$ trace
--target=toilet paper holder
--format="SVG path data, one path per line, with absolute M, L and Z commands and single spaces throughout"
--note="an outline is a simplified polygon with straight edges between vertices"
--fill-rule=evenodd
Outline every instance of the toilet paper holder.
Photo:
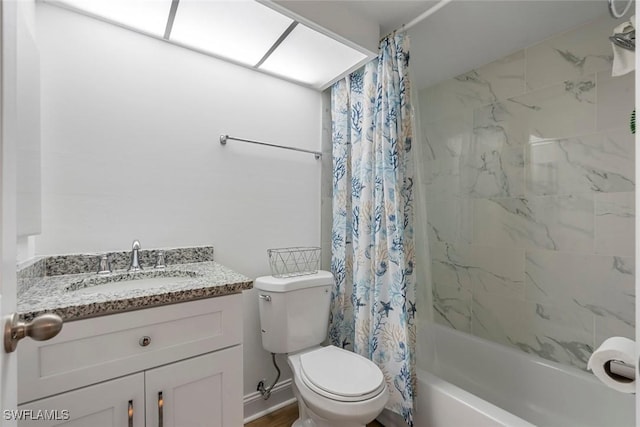
M 619 360 L 611 360 L 606 362 L 604 368 L 608 375 L 617 380 L 623 382 L 630 382 L 635 381 L 636 376 L 635 371 L 635 366 L 631 365 Z

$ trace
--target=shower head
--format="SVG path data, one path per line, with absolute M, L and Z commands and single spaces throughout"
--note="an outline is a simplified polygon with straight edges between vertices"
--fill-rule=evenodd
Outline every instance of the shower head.
M 609 37 L 610 41 L 616 45 L 623 48 L 628 50 L 635 51 L 635 30 L 623 33 L 617 33 Z

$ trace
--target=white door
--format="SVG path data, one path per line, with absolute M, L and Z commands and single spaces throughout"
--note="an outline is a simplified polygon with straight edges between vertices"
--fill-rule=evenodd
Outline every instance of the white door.
M 0 89 L 1 110 L 0 135 L 0 294 L 0 318 L 3 328 L 7 316 L 16 311 L 16 238 L 17 234 L 16 217 L 16 158 L 17 116 L 17 45 L 18 3 L 14 0 L 1 0 L 1 58 L 0 67 L 2 78 Z M 17 406 L 17 359 L 15 353 L 6 354 L 3 347 L 0 351 L 0 407 L 3 411 L 0 415 L 0 424 L 4 427 L 15 426 L 16 422 L 8 411 L 15 410 Z
M 242 366 L 242 345 L 234 347 L 153 369 L 145 372 L 147 427 L 227 427 L 243 425 Z

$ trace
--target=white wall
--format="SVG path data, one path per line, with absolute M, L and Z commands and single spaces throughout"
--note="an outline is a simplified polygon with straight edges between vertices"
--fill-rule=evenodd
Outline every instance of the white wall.
M 144 248 L 213 244 L 219 262 L 253 278 L 269 273 L 266 249 L 272 247 L 320 244 L 320 162 L 310 155 L 233 142 L 221 147 L 217 138 L 223 134 L 316 150 L 321 146 L 321 97 L 320 93 L 48 5 L 39 4 L 37 25 L 42 78 L 42 233 L 36 240 L 36 254 L 54 254 L 121 250 L 130 248 L 133 239 L 139 239 Z M 269 355 L 261 347 L 256 296 L 251 290 L 245 293 L 245 394 L 252 393 L 262 377 L 273 378 Z M 284 379 L 291 374 L 285 366 Z

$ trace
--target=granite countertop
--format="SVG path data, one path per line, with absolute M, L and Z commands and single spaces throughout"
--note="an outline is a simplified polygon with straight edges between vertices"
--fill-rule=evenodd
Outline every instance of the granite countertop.
M 252 288 L 253 280 L 213 261 L 213 247 L 166 249 L 167 267 L 161 271 L 144 265 L 152 265 L 153 251 L 141 252 L 142 271 L 131 273 L 125 267 L 128 258 L 125 252 L 113 254 L 112 273 L 107 276 L 96 275 L 97 255 L 75 255 L 44 258 L 18 269 L 18 294 L 17 309 L 21 317 L 27 321 L 44 312 L 60 314 L 64 321 L 68 321 L 163 305 L 232 294 Z M 126 286 L 118 286 L 126 281 Z

